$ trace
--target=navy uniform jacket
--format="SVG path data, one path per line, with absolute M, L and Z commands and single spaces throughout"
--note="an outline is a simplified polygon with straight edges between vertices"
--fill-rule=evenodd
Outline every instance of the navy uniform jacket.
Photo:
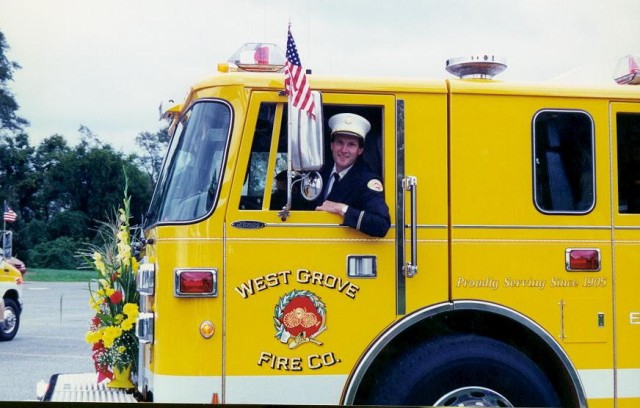
M 363 160 L 359 159 L 341 180 L 334 184 L 327 200 L 346 204 L 349 206 L 344 218 L 344 224 L 375 237 L 384 237 L 390 227 L 390 217 L 388 207 L 384 199 L 384 195 L 379 177 L 371 171 Z M 325 188 L 328 184 L 331 175 L 332 167 L 325 166 L 329 168 L 323 171 L 322 176 Z

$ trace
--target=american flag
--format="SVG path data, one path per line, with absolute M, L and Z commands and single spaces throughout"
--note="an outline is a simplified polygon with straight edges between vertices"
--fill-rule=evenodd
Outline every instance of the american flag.
M 288 33 L 285 69 L 285 88 L 286 94 L 292 98 L 293 106 L 307 112 L 310 116 L 314 116 L 315 105 L 307 79 L 305 71 L 301 64 L 293 36 L 289 27 Z
M 6 222 L 15 222 L 17 218 L 17 214 L 5 203 L 4 205 L 4 209 L 3 220 Z

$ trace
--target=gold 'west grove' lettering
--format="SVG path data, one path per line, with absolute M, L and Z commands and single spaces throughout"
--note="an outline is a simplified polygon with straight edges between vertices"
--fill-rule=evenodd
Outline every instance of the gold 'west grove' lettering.
M 237 293 L 243 298 L 245 299 L 249 296 L 272 287 L 277 286 L 283 283 L 288 285 L 289 276 L 293 272 L 289 271 L 282 271 L 275 273 L 271 273 L 264 276 L 260 276 L 249 280 L 234 288 Z
M 356 284 L 337 276 L 316 271 L 312 271 L 305 269 L 297 269 L 295 276 L 296 281 L 301 284 L 319 286 L 338 291 L 351 299 L 355 299 L 357 292 L 361 289 Z M 282 284 L 288 284 L 293 271 L 281 271 L 250 279 L 233 289 L 244 299 L 267 289 L 278 286 Z
M 330 289 L 335 289 L 353 299 L 355 298 L 356 294 L 359 290 L 358 286 L 349 281 L 343 281 L 342 278 L 316 271 L 311 271 L 303 269 L 298 269 L 296 275 L 297 282 L 304 284 L 309 284 L 326 287 Z

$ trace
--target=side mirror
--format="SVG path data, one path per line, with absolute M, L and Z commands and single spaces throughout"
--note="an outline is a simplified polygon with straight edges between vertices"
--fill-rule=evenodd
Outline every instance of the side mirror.
M 305 111 L 293 107 L 291 102 L 289 102 L 288 113 L 289 156 L 291 160 L 292 171 L 302 172 L 317 171 L 321 169 L 324 163 L 324 141 L 322 103 L 321 93 L 318 91 L 311 92 L 315 105 L 314 115 L 312 116 Z
M 314 201 L 319 197 L 322 192 L 323 188 L 323 183 L 321 175 L 316 171 L 306 174 L 301 181 L 301 193 L 304 198 L 308 201 Z

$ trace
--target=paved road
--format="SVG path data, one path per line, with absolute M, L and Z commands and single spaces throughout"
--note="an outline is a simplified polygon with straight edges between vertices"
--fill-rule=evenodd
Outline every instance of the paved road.
M 84 340 L 93 313 L 88 304 L 88 287 L 86 283 L 26 282 L 23 288 L 24 306 L 18 335 L 11 342 L 0 342 L 0 401 L 21 401 L 34 400 L 36 396 L 36 385 L 39 380 L 48 381 L 54 373 L 73 373 L 92 372 L 94 369 L 91 357 L 91 347 Z

